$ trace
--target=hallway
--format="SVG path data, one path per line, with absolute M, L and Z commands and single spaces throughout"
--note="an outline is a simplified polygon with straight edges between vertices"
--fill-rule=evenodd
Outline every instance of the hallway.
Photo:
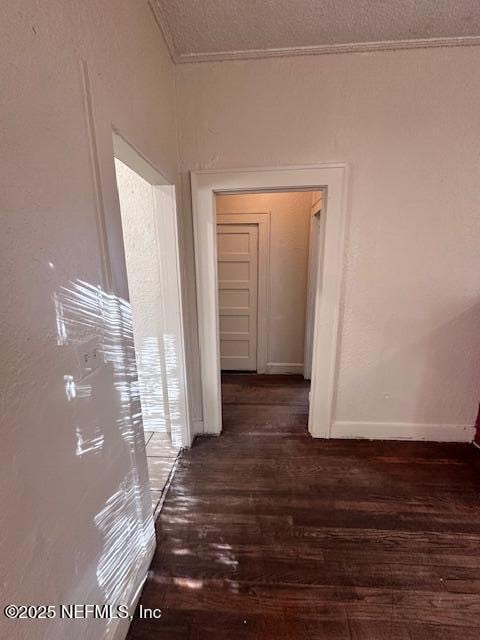
M 227 374 L 222 378 L 224 429 L 220 438 L 198 438 L 193 448 L 183 454 L 157 524 L 158 546 L 140 602 L 143 606 L 162 608 L 161 620 L 134 620 L 128 636 L 130 640 L 170 639 L 377 640 L 477 639 L 480 622 L 480 576 L 479 461 L 476 450 L 465 444 L 406 443 L 311 439 L 306 432 L 308 384 L 299 376 L 259 376 Z

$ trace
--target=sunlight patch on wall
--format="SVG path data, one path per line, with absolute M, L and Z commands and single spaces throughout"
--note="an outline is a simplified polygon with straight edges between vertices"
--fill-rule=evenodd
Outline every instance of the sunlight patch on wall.
M 95 566 L 97 586 L 103 595 L 102 600 L 110 604 L 129 604 L 127 598 L 134 588 L 140 566 L 154 542 L 154 532 L 138 386 L 130 304 L 114 295 L 104 292 L 100 287 L 78 280 L 59 288 L 54 296 L 58 345 L 70 356 L 64 362 L 73 363 L 70 371 L 64 374 L 62 380 L 65 396 L 70 408 L 75 432 L 75 454 L 78 459 L 86 462 L 89 456 L 104 456 L 107 461 L 113 453 L 125 471 L 120 483 L 108 490 L 109 474 L 99 479 L 99 495 L 105 492 L 98 511 L 92 514 L 94 524 L 100 535 L 100 550 Z M 114 630 L 114 619 L 109 621 L 106 637 Z M 90 365 L 89 358 L 98 359 L 94 367 Z

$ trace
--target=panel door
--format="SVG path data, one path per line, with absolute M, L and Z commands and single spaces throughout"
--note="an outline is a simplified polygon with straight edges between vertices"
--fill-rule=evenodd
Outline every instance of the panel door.
M 233 370 L 256 371 L 257 365 L 257 312 L 258 278 L 258 224 L 217 224 L 218 297 L 219 304 L 220 352 L 222 370 Z

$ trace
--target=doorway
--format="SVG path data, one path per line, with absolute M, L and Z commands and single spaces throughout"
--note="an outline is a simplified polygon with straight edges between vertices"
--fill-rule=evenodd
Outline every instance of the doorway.
M 318 254 L 323 244 L 319 239 L 322 202 L 322 191 L 273 192 L 227 195 L 219 194 L 215 196 L 217 231 L 217 268 L 221 369 L 273 374 L 302 374 L 309 380 L 311 376 L 312 327 L 316 289 Z
M 181 447 L 190 446 L 186 392 L 184 352 L 174 186 L 165 184 L 165 179 L 118 136 L 114 136 L 116 180 L 119 198 L 127 277 L 133 324 L 133 337 L 138 377 L 138 389 L 145 440 L 152 505 L 154 511 L 158 508 Z
M 309 395 L 308 430 L 314 437 L 329 437 L 334 413 L 339 318 L 346 214 L 346 203 L 347 166 L 335 164 L 305 167 L 274 169 L 247 169 L 235 171 L 208 171 L 191 173 L 195 244 L 196 278 L 197 278 L 200 356 L 201 363 L 204 433 L 219 434 L 222 428 L 221 387 L 221 366 L 218 298 L 216 200 L 218 196 L 266 193 L 318 191 L 323 192 L 324 238 L 322 267 L 318 263 L 314 307 L 311 389 Z M 303 355 L 298 363 L 275 363 L 303 365 Z
M 317 237 L 320 227 L 322 191 L 290 191 L 216 195 L 218 312 L 223 428 L 227 425 L 234 405 L 251 395 L 247 404 L 256 403 L 255 413 L 267 411 L 272 420 L 276 410 L 281 413 L 287 409 L 280 400 L 289 397 L 289 407 L 303 416 L 303 429 L 308 425 L 308 391 L 310 386 L 312 342 L 310 324 L 307 331 L 307 310 L 314 317 L 317 270 L 312 267 L 319 264 L 318 250 L 324 244 Z M 243 394 L 231 393 L 239 384 Z M 274 421 L 280 424 L 281 414 Z M 258 232 L 262 225 L 264 233 Z

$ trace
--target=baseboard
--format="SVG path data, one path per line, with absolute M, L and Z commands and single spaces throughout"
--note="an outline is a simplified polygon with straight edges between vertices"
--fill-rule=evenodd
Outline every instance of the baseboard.
M 129 602 L 123 602 L 120 604 L 128 604 L 129 610 L 132 614 L 135 610 L 148 574 L 156 546 L 156 540 L 153 536 L 148 550 L 144 558 L 140 567 L 131 580 L 131 586 Z M 117 619 L 115 626 L 111 626 L 111 631 L 108 635 L 109 640 L 125 640 L 128 633 L 129 628 L 132 621 L 128 619 Z
M 303 363 L 274 363 L 267 363 L 266 368 L 266 374 L 303 374 Z
M 466 425 L 446 424 L 395 423 L 357 422 L 339 421 L 333 424 L 330 435 L 331 438 L 358 438 L 376 440 L 401 440 L 447 442 L 471 442 L 475 434 L 475 427 Z

